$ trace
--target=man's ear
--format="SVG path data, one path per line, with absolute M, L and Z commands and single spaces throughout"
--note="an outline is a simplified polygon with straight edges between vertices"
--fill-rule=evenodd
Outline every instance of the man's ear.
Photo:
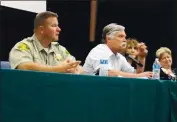
M 106 43 L 110 43 L 111 39 L 110 35 L 106 35 L 106 39 L 105 37 Z
M 106 40 L 111 40 L 110 35 L 106 35 Z
M 113 40 L 114 36 L 113 34 L 109 35 L 106 35 L 108 40 Z
M 44 26 L 39 26 L 39 30 L 42 35 L 44 32 Z

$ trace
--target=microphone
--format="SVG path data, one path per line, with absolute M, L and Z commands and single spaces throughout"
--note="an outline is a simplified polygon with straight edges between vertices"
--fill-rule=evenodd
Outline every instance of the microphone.
M 130 59 L 136 64 L 141 67 L 143 67 L 143 65 L 137 60 L 129 55 L 130 54 L 125 53 L 124 56 L 129 59 Z

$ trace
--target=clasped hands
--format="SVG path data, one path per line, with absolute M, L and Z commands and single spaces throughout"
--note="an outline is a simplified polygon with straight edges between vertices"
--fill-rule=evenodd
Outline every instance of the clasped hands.
M 63 68 L 63 72 L 68 73 L 78 74 L 82 74 L 83 73 L 83 69 L 79 64 L 82 62 L 80 61 L 73 61 L 69 58 L 68 57 L 65 61 L 60 64 L 59 65 Z

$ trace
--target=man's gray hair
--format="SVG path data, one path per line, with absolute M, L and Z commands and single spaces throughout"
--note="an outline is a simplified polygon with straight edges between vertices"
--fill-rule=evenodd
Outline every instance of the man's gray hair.
M 112 23 L 107 25 L 103 28 L 102 39 L 102 40 L 105 44 L 106 35 L 113 36 L 114 33 L 115 35 L 115 32 L 118 32 L 126 30 L 125 29 L 125 27 L 121 25 L 119 25 L 116 23 Z

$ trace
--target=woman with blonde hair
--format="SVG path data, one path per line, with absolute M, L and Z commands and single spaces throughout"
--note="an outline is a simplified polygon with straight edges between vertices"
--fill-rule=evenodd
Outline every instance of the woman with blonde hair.
M 144 72 L 146 58 L 148 51 L 147 52 L 147 47 L 143 42 L 139 42 L 137 39 L 133 38 L 128 38 L 127 41 L 126 52 L 125 50 L 126 54 L 127 54 L 138 61 L 139 63 L 139 65 L 136 64 L 138 63 L 136 63 L 129 58 L 128 58 L 125 56 L 126 57 L 128 62 L 129 62 L 129 64 L 136 68 L 137 68 L 137 66 L 139 67 L 141 63 L 141 66 Z M 142 53 L 139 53 L 140 52 Z
M 170 49 L 166 47 L 163 47 L 159 48 L 156 52 L 156 56 L 159 60 L 161 67 L 161 69 L 160 76 L 162 80 L 176 80 L 176 76 L 172 68 L 172 53 Z
M 137 59 L 138 53 L 138 48 L 137 48 L 139 43 L 138 40 L 137 40 L 134 38 L 131 38 L 127 39 L 126 53 L 127 53 L 132 57 L 136 59 Z M 134 65 L 132 61 L 133 60 L 127 59 L 128 62 L 132 65 Z

